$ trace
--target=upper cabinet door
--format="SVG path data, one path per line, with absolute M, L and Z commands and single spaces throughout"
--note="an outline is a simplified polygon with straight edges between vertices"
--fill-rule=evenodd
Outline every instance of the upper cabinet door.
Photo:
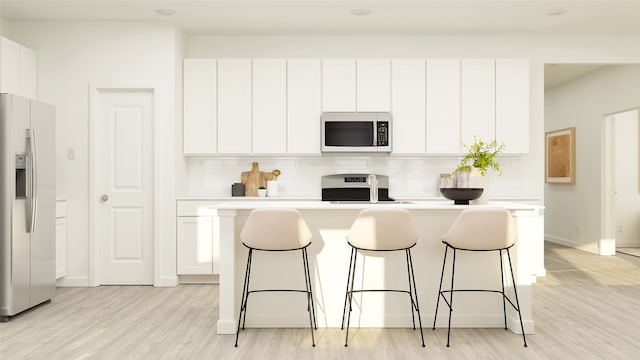
M 275 153 L 286 154 L 287 128 L 286 98 L 287 94 L 286 79 L 286 61 L 278 59 L 253 60 L 253 145 L 252 152 L 260 154 Z
M 504 153 L 519 154 L 529 153 L 529 116 L 530 112 L 529 89 L 529 61 L 525 59 L 506 59 L 504 60 L 496 60 L 496 139 L 500 142 L 504 142 L 505 146 Z
M 183 154 L 214 154 L 217 150 L 217 72 L 215 59 L 185 59 L 183 64 Z
M 470 59 L 468 60 L 462 60 L 461 67 L 461 137 L 463 142 L 468 145 L 472 144 L 474 134 L 484 141 L 492 141 L 495 137 L 495 61 L 492 59 Z
M 32 99 L 37 99 L 37 65 L 36 52 L 33 50 L 20 45 L 19 61 L 20 83 L 20 89 L 19 93 L 23 96 Z
M 287 123 L 287 153 L 302 154 L 320 154 L 320 133 L 321 103 L 321 61 L 317 59 L 293 59 L 287 61 L 287 112 L 288 116 Z
M 247 154 L 251 152 L 252 137 L 251 114 L 251 60 L 245 59 L 218 59 L 218 153 L 235 154 Z
M 391 111 L 391 62 L 387 59 L 362 59 L 357 60 L 356 91 L 356 111 L 366 112 L 370 111 L 375 112 L 387 112 Z
M 1 53 L 0 66 L 0 92 L 14 94 L 37 100 L 37 69 L 36 52 L 17 43 L 9 39 L 2 37 L 0 40 Z
M 426 74 L 426 127 L 427 139 L 426 137 L 427 154 L 459 154 L 460 148 L 460 59 L 428 59 Z
M 425 67 L 426 63 L 424 59 L 404 59 L 392 61 L 392 79 L 391 83 L 393 122 L 393 150 L 393 154 L 425 154 L 425 115 L 426 88 L 425 75 Z
M 322 61 L 322 107 L 323 111 L 356 111 L 356 63 L 355 59 L 327 59 Z

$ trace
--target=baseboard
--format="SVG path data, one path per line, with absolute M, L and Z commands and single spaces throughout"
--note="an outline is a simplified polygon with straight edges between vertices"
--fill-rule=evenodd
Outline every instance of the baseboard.
M 640 242 L 636 241 L 616 241 L 616 247 L 640 247 Z
M 218 320 L 217 323 L 217 334 L 235 334 L 237 329 L 237 325 L 235 321 L 228 321 Z
M 601 255 L 608 256 L 615 255 L 616 245 L 616 240 L 614 239 L 600 239 L 599 244 L 599 254 Z
M 56 280 L 56 286 L 59 287 L 89 287 L 89 281 L 88 277 L 84 276 L 66 276 Z
M 578 243 L 574 241 L 566 239 L 560 238 L 545 234 L 544 237 L 545 241 L 547 241 L 561 245 L 581 250 L 589 252 L 596 254 L 600 254 L 600 250 L 598 245 Z
M 219 284 L 219 275 L 179 275 L 178 278 L 180 284 Z
M 156 287 L 174 287 L 178 285 L 178 277 L 176 276 L 170 276 L 166 277 L 159 277 L 153 285 Z

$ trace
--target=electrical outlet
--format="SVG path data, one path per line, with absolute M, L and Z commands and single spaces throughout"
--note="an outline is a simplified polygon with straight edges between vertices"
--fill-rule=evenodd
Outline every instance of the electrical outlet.
M 619 233 L 623 233 L 623 226 L 621 225 L 617 225 L 616 228 L 616 232 Z

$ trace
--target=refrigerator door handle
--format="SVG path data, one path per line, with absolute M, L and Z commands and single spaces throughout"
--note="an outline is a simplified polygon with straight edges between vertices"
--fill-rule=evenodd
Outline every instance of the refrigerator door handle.
M 31 167 L 30 171 L 31 175 L 30 187 L 31 197 L 30 221 L 28 229 L 28 232 L 32 233 L 36 230 L 37 220 L 38 194 L 37 177 L 38 179 L 37 168 L 37 158 L 36 139 L 35 130 L 31 129 L 27 129 L 27 137 L 29 141 L 29 148 L 31 155 Z

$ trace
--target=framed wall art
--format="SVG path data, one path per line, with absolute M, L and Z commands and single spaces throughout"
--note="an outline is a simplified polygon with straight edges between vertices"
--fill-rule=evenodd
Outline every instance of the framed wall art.
M 553 131 L 546 132 L 545 137 L 545 150 L 546 154 L 545 169 L 545 179 L 546 183 L 561 184 L 575 184 L 576 179 L 575 160 L 575 127 L 572 127 Z

